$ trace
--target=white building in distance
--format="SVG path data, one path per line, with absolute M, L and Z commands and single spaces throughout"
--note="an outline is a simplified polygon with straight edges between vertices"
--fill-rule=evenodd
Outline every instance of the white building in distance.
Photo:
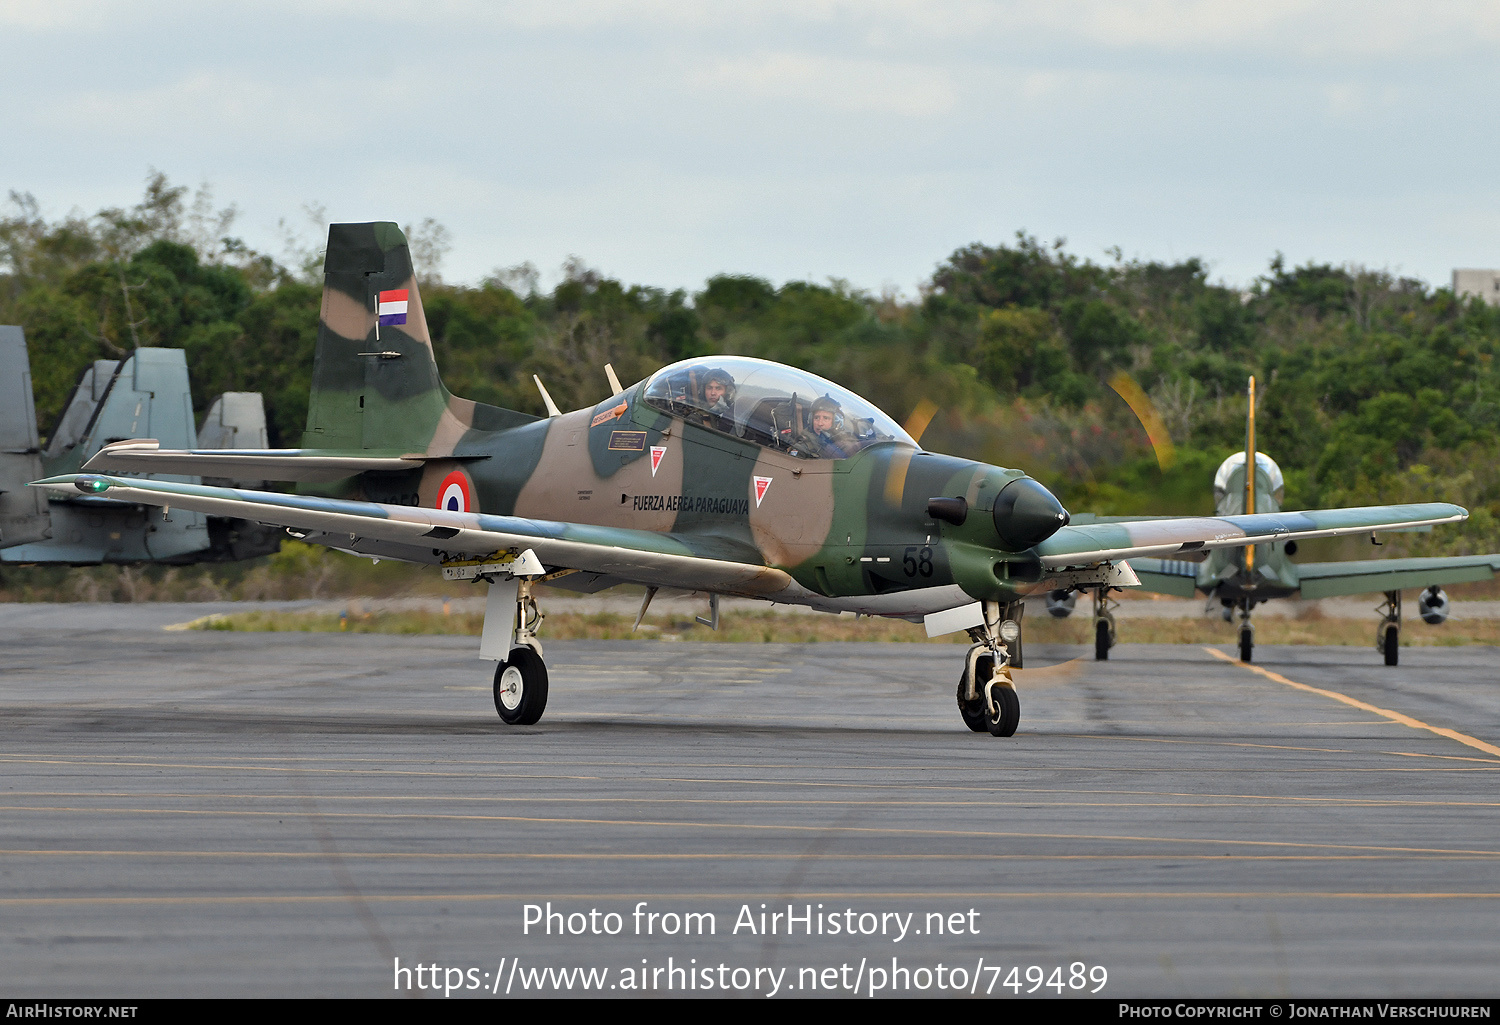
M 1500 270 L 1488 269 L 1454 269 L 1453 274 L 1453 290 L 1456 296 L 1461 299 L 1476 297 L 1491 305 L 1500 306 Z

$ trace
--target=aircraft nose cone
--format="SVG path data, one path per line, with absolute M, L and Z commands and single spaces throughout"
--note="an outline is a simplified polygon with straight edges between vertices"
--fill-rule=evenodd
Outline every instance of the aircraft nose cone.
M 1054 495 L 1034 479 L 1022 477 L 1012 481 L 1001 490 L 994 507 L 993 518 L 997 533 L 1008 551 L 1023 551 L 1041 543 L 1069 522 L 1069 515 Z

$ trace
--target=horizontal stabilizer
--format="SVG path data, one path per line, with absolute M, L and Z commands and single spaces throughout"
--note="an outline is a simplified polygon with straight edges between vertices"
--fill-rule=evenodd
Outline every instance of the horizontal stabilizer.
M 136 439 L 106 445 L 85 464 L 83 469 L 91 472 L 147 473 L 173 473 L 225 478 L 309 482 L 327 482 L 369 471 L 400 471 L 420 468 L 427 457 L 419 455 L 402 456 L 344 455 L 305 449 L 216 449 L 162 450 L 156 440 Z
M 1130 563 L 1139 577 L 1141 588 L 1149 592 L 1187 598 L 1191 598 L 1195 595 L 1197 566 L 1196 562 L 1183 560 L 1166 560 L 1151 558 L 1134 558 Z
M 1301 564 L 1297 567 L 1301 582 L 1301 598 L 1312 599 L 1487 580 L 1500 572 L 1500 553 L 1492 555 L 1390 559 Z

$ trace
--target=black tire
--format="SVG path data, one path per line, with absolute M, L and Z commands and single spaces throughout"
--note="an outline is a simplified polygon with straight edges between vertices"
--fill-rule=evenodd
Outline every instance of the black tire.
M 512 650 L 508 659 L 498 664 L 495 672 L 493 689 L 496 710 L 503 721 L 510 725 L 531 725 L 539 721 L 546 706 L 548 695 L 548 673 L 542 658 L 530 647 L 519 647 Z
M 1109 624 L 1105 619 L 1096 620 L 1095 635 L 1095 659 L 1102 661 L 1108 659 L 1111 642 Z
M 1253 630 L 1242 628 L 1239 633 L 1239 657 L 1242 662 L 1249 663 L 1253 660 L 1254 635 Z
M 1020 717 L 1019 699 L 1013 687 L 1006 685 L 997 685 L 993 689 L 996 706 L 996 716 L 991 718 L 986 708 L 986 727 L 994 737 L 1012 737 L 1017 729 Z
M 957 703 L 960 714 L 966 726 L 972 731 L 981 733 L 988 731 L 988 716 L 981 685 L 978 698 L 971 702 L 965 700 L 968 683 L 968 672 L 966 668 L 960 679 L 957 692 Z M 978 668 L 982 679 L 987 683 L 993 662 L 992 657 L 985 655 L 978 658 Z
M 1398 666 L 1399 654 L 1399 631 L 1396 626 L 1390 625 L 1385 628 L 1383 635 L 1383 642 L 1382 646 L 1385 664 L 1389 666 Z

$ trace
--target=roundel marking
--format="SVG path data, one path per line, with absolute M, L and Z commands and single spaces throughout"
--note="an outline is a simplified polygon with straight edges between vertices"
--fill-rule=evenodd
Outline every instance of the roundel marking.
M 437 508 L 451 511 L 468 512 L 475 511 L 472 493 L 472 486 L 467 474 L 460 470 L 451 472 L 441 482 L 438 495 Z

